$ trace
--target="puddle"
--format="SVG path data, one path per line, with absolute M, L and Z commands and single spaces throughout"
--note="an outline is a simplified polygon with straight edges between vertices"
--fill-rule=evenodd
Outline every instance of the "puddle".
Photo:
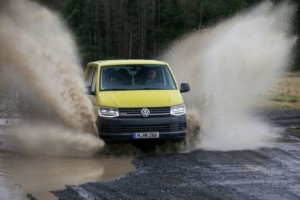
M 24 157 L 24 156 L 2 151 L 0 149 L 0 199 L 12 199 L 16 200 L 21 199 L 27 199 L 26 194 L 31 194 L 38 199 L 51 200 L 56 198 L 48 191 L 51 191 L 65 188 L 65 185 L 74 185 L 98 181 L 108 181 L 125 175 L 134 169 L 131 163 L 133 157 L 119 157 L 115 158 L 111 157 L 79 158 L 66 158 L 44 157 Z

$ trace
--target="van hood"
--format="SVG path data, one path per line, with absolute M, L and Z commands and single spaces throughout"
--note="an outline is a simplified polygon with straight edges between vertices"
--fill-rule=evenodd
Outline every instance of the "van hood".
M 183 102 L 182 96 L 178 90 L 140 90 L 142 91 L 136 90 L 130 91 L 101 91 L 97 93 L 96 104 L 100 106 L 115 107 L 121 108 L 144 107 L 164 107 L 182 104 Z

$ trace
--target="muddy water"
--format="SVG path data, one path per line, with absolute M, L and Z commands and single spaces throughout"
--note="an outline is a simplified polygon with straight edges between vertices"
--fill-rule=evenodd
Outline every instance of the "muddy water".
M 104 142 L 97 137 L 97 132 L 93 110 L 93 106 L 86 95 L 84 81 L 82 80 L 83 74 L 76 46 L 71 33 L 57 14 L 33 1 L 27 0 L 20 1 L 8 0 L 2 3 L 0 9 L 0 42 L 5 51 L 0 49 L 0 89 L 1 93 L 0 98 L 0 116 L 19 117 L 24 123 L 21 128 L 14 126 L 5 133 L 5 145 L 10 147 L 6 150 L 21 153 L 58 156 L 72 156 L 76 155 L 89 156 L 100 150 L 104 147 Z
M 36 157 L 25 157 L 22 155 L 6 152 L 0 150 L 0 199 L 10 199 L 19 200 L 26 199 L 27 194 L 31 194 L 36 198 L 45 200 L 56 199 L 49 191 L 60 189 L 63 189 L 67 185 L 73 185 L 82 184 L 87 182 L 104 181 L 112 180 L 118 177 L 123 176 L 134 169 L 131 163 L 132 157 L 120 157 L 116 158 L 112 157 L 77 158 Z
M 254 114 L 257 105 L 262 95 L 274 85 L 274 80 L 282 75 L 292 62 L 292 50 L 297 38 L 289 33 L 293 31 L 292 21 L 296 6 L 287 2 L 279 4 L 274 4 L 270 1 L 266 1 L 249 10 L 241 13 L 214 26 L 203 30 L 197 30 L 180 38 L 169 47 L 160 59 L 167 61 L 172 67 L 179 83 L 188 81 L 191 86 L 191 91 L 185 95 L 185 102 L 189 110 L 194 111 L 201 125 L 202 140 L 198 142 L 198 148 L 212 150 L 235 150 L 256 149 L 263 146 L 268 146 L 267 136 L 272 133 L 273 127 Z

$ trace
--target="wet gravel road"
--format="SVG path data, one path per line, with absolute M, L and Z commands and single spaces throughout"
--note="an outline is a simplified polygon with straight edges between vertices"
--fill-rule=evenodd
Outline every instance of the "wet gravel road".
M 265 116 L 278 127 L 283 127 L 281 136 L 272 142 L 269 147 L 253 151 L 236 151 L 224 152 L 199 150 L 189 153 L 177 153 L 162 155 L 148 155 L 140 157 L 133 162 L 136 170 L 121 178 L 110 182 L 105 182 L 89 183 L 77 186 L 66 186 L 65 190 L 52 192 L 60 199 L 271 199 L 300 199 L 300 129 L 296 130 L 300 125 L 300 110 L 282 110 L 280 111 L 266 111 Z M 288 129 L 291 126 L 293 130 Z

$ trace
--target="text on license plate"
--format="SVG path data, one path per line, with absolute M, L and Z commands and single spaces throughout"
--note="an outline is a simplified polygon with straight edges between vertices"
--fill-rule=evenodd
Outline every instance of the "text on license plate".
M 159 138 L 159 132 L 140 132 L 138 133 L 133 133 L 133 139 L 137 139 L 152 138 Z

